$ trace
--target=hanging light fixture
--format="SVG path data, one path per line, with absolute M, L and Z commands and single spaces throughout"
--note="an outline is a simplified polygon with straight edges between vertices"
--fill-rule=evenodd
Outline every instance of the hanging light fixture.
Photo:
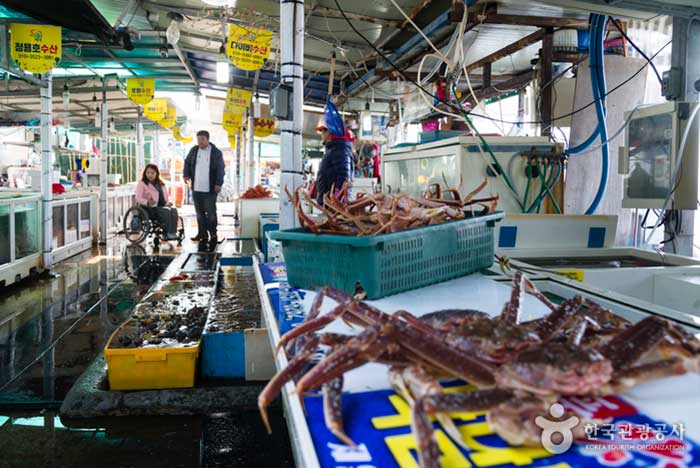
M 362 113 L 361 121 L 362 129 L 362 135 L 372 135 L 372 118 L 370 104 L 368 101 L 365 106 L 365 110 Z
M 95 106 L 95 118 L 94 123 L 96 128 L 100 128 L 101 126 L 101 117 L 100 108 L 98 104 L 97 106 L 97 99 L 95 94 L 93 94 L 93 99 L 92 99 Z
M 183 21 L 183 16 L 177 13 L 173 12 L 169 12 L 167 16 L 171 20 L 169 25 L 166 31 L 166 39 L 169 44 L 173 46 L 177 45 L 181 34 L 180 30 L 179 23 Z
M 110 117 L 109 130 L 112 132 L 116 132 L 116 126 L 113 116 L 111 119 Z
M 63 106 L 66 111 L 70 103 L 70 93 L 67 84 L 64 84 L 62 95 Z
M 216 77 L 217 83 L 224 84 L 229 83 L 230 75 L 229 64 L 228 60 L 225 56 L 225 40 L 220 47 L 220 51 L 221 57 L 217 60 L 216 69 Z
M 201 94 L 198 89 L 194 94 L 195 94 L 195 112 L 199 112 L 201 109 Z
M 261 104 L 258 93 L 255 94 L 255 99 L 253 102 L 253 117 L 256 118 L 260 118 L 261 116 Z

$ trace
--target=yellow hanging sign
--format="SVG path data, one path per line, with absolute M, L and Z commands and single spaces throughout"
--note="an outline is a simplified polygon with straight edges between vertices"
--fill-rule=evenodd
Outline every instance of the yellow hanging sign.
M 224 111 L 222 118 L 222 127 L 230 134 L 234 133 L 241 127 L 243 119 L 243 114 L 236 114 Z
M 248 71 L 253 71 L 262 68 L 270 53 L 271 43 L 273 32 L 261 29 L 237 25 L 231 25 L 227 41 L 226 54 L 237 68 Z
M 168 129 L 172 128 L 175 124 L 177 119 L 177 110 L 175 106 L 168 102 L 167 107 L 166 113 L 164 118 L 158 122 L 164 127 Z
M 158 122 L 163 119 L 166 115 L 167 109 L 167 98 L 155 98 L 147 104 L 144 109 L 144 115 L 151 120 Z
M 255 118 L 254 121 L 254 135 L 257 137 L 265 137 L 269 136 L 273 134 L 275 129 L 275 120 L 266 118 Z
M 11 56 L 20 69 L 33 73 L 47 73 L 61 62 L 62 51 L 61 43 L 62 39 L 61 27 L 31 24 L 18 24 L 14 23 L 10 25 L 11 37 Z
M 236 148 L 236 140 L 235 136 L 229 135 L 228 140 L 231 150 L 235 150 Z
M 250 103 L 252 92 L 247 90 L 236 88 L 228 88 L 227 92 L 224 112 L 228 112 L 234 114 L 244 114 Z
M 186 137 L 182 135 L 181 131 L 181 127 L 180 125 L 176 125 L 173 129 L 173 137 L 177 140 L 182 142 L 186 144 L 188 144 L 193 141 L 193 137 L 192 136 Z
M 136 104 L 145 105 L 149 103 L 154 99 L 155 89 L 155 79 L 128 78 L 126 83 L 127 89 L 127 95 L 130 100 Z

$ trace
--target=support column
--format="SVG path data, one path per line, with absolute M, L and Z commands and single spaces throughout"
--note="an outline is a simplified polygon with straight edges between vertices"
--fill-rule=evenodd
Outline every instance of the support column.
M 43 224 L 43 266 L 45 270 L 50 270 L 52 266 L 51 254 L 53 234 L 52 209 L 52 166 L 51 162 L 52 154 L 51 146 L 52 126 L 52 76 L 50 71 L 45 76 L 45 85 L 40 88 L 41 111 L 40 116 L 41 159 L 42 163 L 42 202 Z
M 303 59 L 304 37 L 304 0 L 280 0 L 280 16 L 281 80 L 283 84 L 292 88 L 291 120 L 280 121 L 281 137 L 280 143 L 281 151 L 281 188 L 286 188 L 291 192 L 295 191 L 302 184 L 302 159 L 301 150 L 303 123 Z M 293 206 L 285 195 L 280 194 L 280 229 L 287 229 L 297 227 L 299 223 Z
M 103 81 L 103 86 L 101 110 L 101 137 L 100 160 L 100 233 L 99 244 L 106 245 L 107 241 L 107 233 L 109 228 L 108 223 L 108 187 L 107 183 L 108 167 L 108 160 L 110 151 L 108 106 L 106 88 L 106 81 Z
M 154 133 L 153 135 L 152 150 L 152 160 L 151 162 L 160 168 L 160 160 L 159 137 L 159 126 L 156 122 Z
M 700 22 L 694 21 L 689 25 L 689 19 L 674 17 L 673 22 L 672 49 L 672 69 L 681 69 L 681 80 L 680 95 L 677 100 L 681 101 L 696 102 L 700 99 L 698 92 L 695 88 L 695 82 L 700 79 L 700 37 Z M 689 256 L 693 255 L 697 211 L 693 210 L 683 210 L 680 230 L 677 234 L 677 249 L 674 253 Z M 670 238 L 674 234 L 667 229 L 665 233 L 666 238 Z M 673 249 L 672 243 L 666 243 L 667 248 Z
M 552 82 L 553 72 L 552 68 L 553 48 L 553 28 L 546 28 L 545 34 L 543 38 L 540 60 L 541 69 L 540 73 L 541 107 L 540 105 L 541 127 L 541 135 L 546 136 L 550 136 L 552 132 L 551 126 L 552 108 Z
M 143 119 L 143 111 L 141 107 L 138 107 L 137 121 L 136 128 L 136 179 L 138 180 L 142 173 L 145 166 L 145 149 L 144 142 Z
M 243 187 L 241 177 L 241 166 L 242 150 L 241 148 L 243 144 L 242 134 L 242 130 L 239 128 L 235 136 L 236 140 L 236 153 L 234 165 L 235 189 L 236 196 L 239 197 L 243 191 L 242 188 Z
M 255 146 L 254 135 L 254 119 L 252 111 L 252 102 L 249 110 L 248 125 L 248 132 L 247 150 L 248 156 L 247 160 L 248 166 L 248 186 L 253 187 L 258 183 L 256 177 L 256 164 L 254 146 Z

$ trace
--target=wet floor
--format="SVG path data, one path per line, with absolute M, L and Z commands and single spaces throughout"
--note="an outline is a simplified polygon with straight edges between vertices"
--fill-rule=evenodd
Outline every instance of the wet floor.
M 280 409 L 273 410 L 274 435 L 267 436 L 256 412 L 247 412 L 189 417 L 114 417 L 97 420 L 64 420 L 57 415 L 58 408 L 75 381 L 98 355 L 118 326 L 130 316 L 134 307 L 179 251 L 162 249 L 163 255 L 153 255 L 150 247 L 127 247 L 117 238 L 107 246 L 72 258 L 56 266 L 51 277 L 40 277 L 0 290 L 0 468 L 9 467 L 172 467 L 293 466 L 287 431 Z

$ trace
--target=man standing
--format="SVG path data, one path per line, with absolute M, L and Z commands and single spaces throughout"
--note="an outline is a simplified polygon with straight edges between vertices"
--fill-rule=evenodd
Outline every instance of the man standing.
M 185 160 L 183 174 L 185 182 L 190 184 L 193 194 L 193 201 L 197 217 L 198 233 L 196 237 L 192 238 L 192 241 L 209 242 L 211 247 L 215 247 L 217 243 L 217 221 L 216 200 L 223 184 L 225 170 L 222 152 L 216 146 L 209 142 L 209 133 L 204 130 L 197 132 L 197 145 L 190 150 Z

